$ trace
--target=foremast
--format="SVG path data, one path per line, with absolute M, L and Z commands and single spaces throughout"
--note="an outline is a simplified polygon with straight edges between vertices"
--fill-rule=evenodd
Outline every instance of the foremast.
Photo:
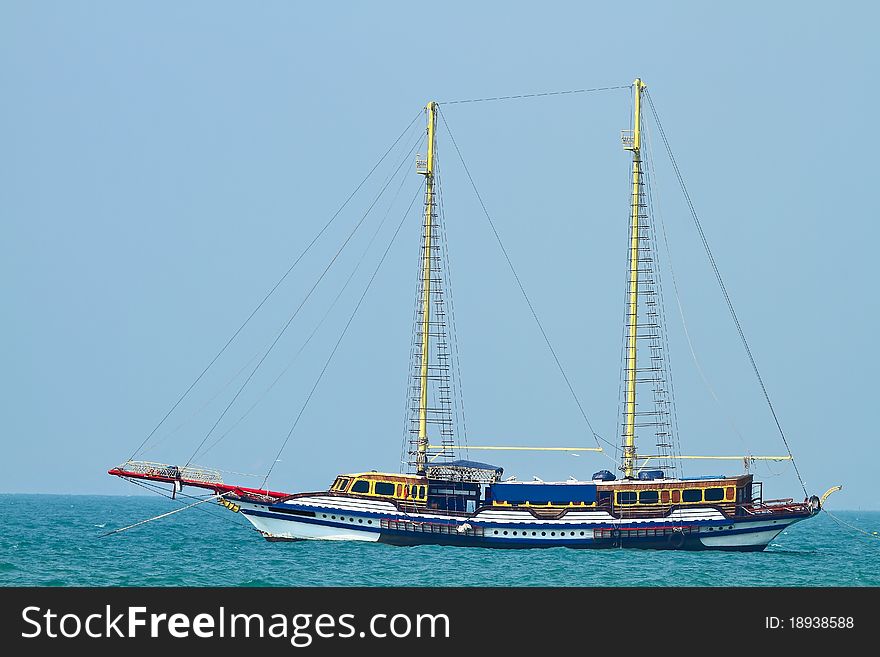
M 623 439 L 623 460 L 622 469 L 626 478 L 633 478 L 636 454 L 635 436 L 637 359 L 640 231 L 641 197 L 641 94 L 646 85 L 638 77 L 634 82 L 634 103 L 633 126 L 631 139 L 624 139 L 624 149 L 632 151 L 632 181 L 628 292 L 626 319 L 625 393 Z
M 430 321 L 431 289 L 432 236 L 434 213 L 434 159 L 435 143 L 436 103 L 432 101 L 427 104 L 427 155 L 424 167 L 420 172 L 425 178 L 424 225 L 423 266 L 421 274 L 422 278 L 422 298 L 421 357 L 419 378 L 418 430 L 416 464 L 417 474 L 424 475 L 427 459 L 428 440 L 427 431 Z

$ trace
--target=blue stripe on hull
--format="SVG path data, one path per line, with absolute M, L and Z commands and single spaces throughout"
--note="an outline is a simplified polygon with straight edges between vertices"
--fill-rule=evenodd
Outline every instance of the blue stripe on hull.
M 379 534 L 378 542 L 399 546 L 438 545 L 511 549 L 566 547 L 578 549 L 609 549 L 613 548 L 746 551 L 762 551 L 767 545 L 750 545 L 706 546 L 699 537 L 712 538 L 770 531 L 774 527 L 760 521 L 712 520 L 676 524 L 684 528 L 715 527 L 734 525 L 734 529 L 726 529 L 708 533 L 695 531 L 659 536 L 630 536 L 623 525 L 614 526 L 593 524 L 565 525 L 563 531 L 571 533 L 584 531 L 586 536 L 542 538 L 499 536 L 488 532 L 515 531 L 524 533 L 534 531 L 548 531 L 550 527 L 562 532 L 560 525 L 540 524 L 524 524 L 510 525 L 478 523 L 486 533 L 482 536 L 451 533 L 416 532 L 380 527 L 381 517 L 387 515 L 373 512 L 335 511 L 363 522 L 355 522 L 282 513 L 270 510 L 242 509 L 243 514 L 264 517 L 296 523 L 307 524 Z M 619 536 L 604 538 L 593 538 L 593 529 L 624 529 Z M 431 519 L 432 523 L 458 527 L 460 522 Z M 792 520 L 803 519 L 802 515 L 786 515 L 772 520 Z M 652 527 L 640 522 L 627 527 L 644 529 Z M 757 527 L 742 526 L 759 523 Z M 278 537 L 266 537 L 270 540 Z
M 311 524 L 329 527 L 348 529 L 353 529 L 360 531 L 375 533 L 380 533 L 378 515 L 369 518 L 374 524 L 360 523 L 355 523 L 314 518 L 298 515 L 294 516 L 286 514 L 252 509 L 246 509 L 242 508 L 241 513 L 247 515 L 251 515 L 270 518 L 277 520 L 283 520 L 295 523 Z M 360 514 L 348 512 L 348 517 L 362 518 L 366 520 L 367 516 Z
M 648 549 L 696 551 L 709 550 L 736 551 L 763 551 L 767 545 L 727 546 L 705 546 L 696 534 L 686 537 L 680 545 L 663 538 L 591 539 L 571 539 L 561 538 L 545 540 L 531 539 L 498 539 L 491 537 L 461 537 L 450 535 L 413 535 L 408 533 L 383 530 L 379 538 L 379 542 L 399 546 L 436 545 L 501 549 L 530 549 L 563 547 L 575 549 Z

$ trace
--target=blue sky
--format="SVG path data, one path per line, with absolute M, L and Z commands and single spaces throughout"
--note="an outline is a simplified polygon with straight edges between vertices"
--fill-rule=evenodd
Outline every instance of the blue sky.
M 3 492 L 139 493 L 104 472 L 133 451 L 425 102 L 626 84 L 638 75 L 646 80 L 810 493 L 842 482 L 837 508 L 880 508 L 870 464 L 880 456 L 873 418 L 878 308 L 873 287 L 876 222 L 870 154 L 876 151 L 876 5 L 869 3 L 447 3 L 5 2 L 0 5 L 0 228 L 3 484 Z M 444 113 L 506 246 L 597 431 L 614 441 L 616 431 L 629 161 L 618 140 L 629 119 L 629 95 L 621 90 L 511 102 L 447 105 Z M 515 285 L 443 130 L 439 137 L 465 401 L 471 442 L 557 445 L 590 440 Z M 289 491 L 325 487 L 339 470 L 398 469 L 419 230 L 416 214 L 403 228 L 273 475 L 272 483 Z M 785 453 L 658 141 L 656 182 L 688 328 L 718 405 L 697 374 L 674 306 L 669 308 L 671 351 L 682 443 L 689 454 Z M 226 403 L 240 373 L 292 310 L 376 193 L 368 184 L 169 423 L 148 458 L 185 462 Z M 265 472 L 401 216 L 393 208 L 360 272 L 314 340 L 254 412 L 199 462 L 242 473 Z M 339 263 L 276 349 L 236 417 L 291 360 L 368 244 L 361 240 Z M 600 456 L 514 455 L 494 459 L 520 478 L 586 476 L 607 464 Z M 800 496 L 790 466 L 757 467 L 770 497 Z M 741 471 L 739 464 L 687 465 L 688 474 Z M 410 169 L 400 196 L 410 199 L 421 179 Z

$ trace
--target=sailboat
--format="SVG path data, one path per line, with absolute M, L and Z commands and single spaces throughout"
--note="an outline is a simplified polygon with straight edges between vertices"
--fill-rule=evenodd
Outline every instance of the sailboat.
M 791 454 L 773 457 L 745 456 L 747 473 L 730 476 L 685 477 L 678 475 L 680 460 L 704 458 L 681 455 L 676 437 L 661 323 L 663 318 L 646 189 L 642 139 L 645 84 L 638 78 L 633 84 L 633 128 L 622 132 L 622 147 L 631 154 L 631 187 L 622 392 L 618 473 L 600 469 L 589 478 L 554 481 L 505 479 L 503 467 L 456 457 L 457 439 L 452 418 L 454 401 L 442 272 L 443 252 L 439 230 L 436 142 L 439 104 L 431 102 L 425 106 L 427 154 L 416 158 L 416 172 L 424 178 L 424 213 L 412 350 L 411 412 L 406 443 L 406 472 L 364 471 L 338 474 L 326 490 L 292 493 L 261 486 L 251 487 L 225 482 L 221 471 L 186 464 L 181 466 L 130 459 L 108 471 L 127 480 L 170 486 L 173 496 L 187 489 L 203 489 L 228 510 L 242 514 L 267 541 L 340 540 L 377 542 L 400 546 L 425 545 L 495 548 L 630 548 L 761 551 L 788 526 L 817 515 L 828 494 L 794 499 L 764 499 L 762 486 L 747 469 L 756 460 L 794 461 Z M 637 444 L 639 430 L 655 432 L 657 453 L 641 453 Z M 537 447 L 533 449 L 579 452 L 605 451 L 597 442 L 597 447 Z M 468 445 L 469 450 L 531 449 L 521 446 Z

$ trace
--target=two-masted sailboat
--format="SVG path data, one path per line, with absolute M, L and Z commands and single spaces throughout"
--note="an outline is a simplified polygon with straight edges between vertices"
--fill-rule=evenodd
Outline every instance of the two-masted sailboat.
M 647 205 L 642 150 L 643 81 L 633 83 L 633 128 L 623 132 L 623 146 L 633 156 L 631 201 L 619 473 L 601 470 L 588 479 L 559 482 L 503 480 L 503 468 L 455 457 L 455 439 L 450 416 L 450 360 L 445 332 L 436 176 L 437 103 L 427 104 L 427 155 L 417 157 L 417 172 L 424 177 L 423 241 L 421 245 L 419 298 L 414 319 L 412 401 L 407 452 L 409 473 L 366 471 L 338 475 L 326 491 L 291 493 L 225 483 L 219 471 L 191 466 L 176 466 L 130 459 L 108 472 L 124 478 L 170 485 L 178 493 L 184 488 L 208 489 L 226 508 L 244 515 L 267 541 L 314 539 L 374 541 L 396 545 L 432 544 L 473 547 L 520 548 L 544 547 L 762 550 L 789 525 L 817 514 L 825 498 L 766 500 L 752 474 L 687 478 L 675 474 L 682 458 L 673 435 L 670 392 L 666 383 L 665 341 L 659 327 L 662 317 Z M 655 454 L 639 453 L 636 434 L 639 427 L 652 429 L 657 437 Z M 646 384 L 650 389 L 640 405 L 636 396 Z M 429 437 L 429 427 L 440 427 L 437 437 Z M 603 451 L 598 447 L 561 449 Z M 791 460 L 790 454 L 768 459 Z

